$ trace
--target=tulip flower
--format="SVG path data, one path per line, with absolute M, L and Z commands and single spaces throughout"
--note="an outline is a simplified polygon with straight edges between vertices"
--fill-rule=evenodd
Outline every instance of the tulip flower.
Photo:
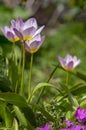
M 38 27 L 37 22 L 35 18 L 31 18 L 29 19 L 25 22 L 23 22 L 23 20 L 19 17 L 16 21 L 14 20 L 11 21 L 11 26 L 15 33 L 19 39 L 24 41 L 28 40 L 32 40 L 37 34 L 41 34 L 39 33 L 43 30 L 44 26 L 43 26 L 38 29 L 37 30 Z
M 76 59 L 78 58 L 76 56 L 72 56 L 68 54 L 67 55 L 65 58 L 63 58 L 59 56 L 58 59 L 61 65 L 64 69 L 68 71 L 72 70 L 77 66 L 80 64 L 80 59 Z
M 15 42 L 19 40 L 19 37 L 17 37 L 14 31 L 11 27 L 6 26 L 3 28 L 1 28 L 1 30 L 7 39 L 12 42 Z
M 34 37 L 32 40 L 26 41 L 26 45 L 24 46 L 26 46 L 26 50 L 30 53 L 34 53 L 37 52 L 40 47 L 44 41 L 45 37 L 46 36 L 42 36 L 41 38 L 40 34 L 38 34 L 35 36 Z

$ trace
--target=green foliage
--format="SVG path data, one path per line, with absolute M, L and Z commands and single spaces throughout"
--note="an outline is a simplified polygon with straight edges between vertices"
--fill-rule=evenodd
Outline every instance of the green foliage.
M 21 84 L 22 57 L 21 51 L 21 47 L 20 43 L 16 43 L 14 48 L 15 52 L 14 61 L 12 58 L 12 44 L 2 36 L 0 34 L 0 129 L 6 128 L 9 130 L 24 130 L 24 128 L 28 129 L 33 130 L 37 127 L 44 125 L 47 121 L 51 125 L 53 130 L 58 128 L 58 130 L 62 127 L 65 127 L 62 120 L 68 119 L 77 122 L 74 120 L 74 116 L 76 108 L 80 105 L 82 108 L 86 107 L 86 75 L 85 71 L 86 67 L 86 59 L 85 61 L 86 47 L 85 42 L 86 38 L 85 35 L 86 31 L 84 23 L 77 22 L 73 22 L 72 17 L 77 13 L 80 7 L 85 6 L 85 1 L 79 1 L 77 2 L 73 0 L 68 3 L 75 10 L 70 10 L 69 15 L 70 17 L 67 16 L 68 21 L 71 21 L 71 23 L 60 25 L 61 27 L 55 30 L 52 35 L 49 30 L 45 42 L 41 50 L 35 54 L 34 59 L 33 71 L 32 78 L 33 83 L 32 84 L 31 91 L 29 99 L 27 98 L 28 94 L 27 90 L 28 80 L 28 73 L 30 72 L 28 62 L 29 64 L 30 55 L 26 53 L 26 58 L 24 74 L 24 82 L 23 86 L 24 90 L 22 95 L 19 93 Z M 60 67 L 57 60 L 57 56 L 61 55 L 65 56 L 66 53 L 69 53 L 73 55 L 77 55 L 81 60 L 81 65 L 75 70 L 69 72 L 68 84 L 66 84 L 66 73 L 67 73 L 64 69 Z M 9 22 L 11 18 L 16 18 L 20 13 L 25 19 L 27 15 L 28 16 L 26 12 L 19 8 L 13 9 L 6 8 L 1 6 L 0 11 L 2 12 L 0 17 L 2 17 L 1 22 L 3 25 Z M 2 16 L 3 12 L 5 15 L 3 18 Z M 75 8 L 76 4 L 79 7 Z

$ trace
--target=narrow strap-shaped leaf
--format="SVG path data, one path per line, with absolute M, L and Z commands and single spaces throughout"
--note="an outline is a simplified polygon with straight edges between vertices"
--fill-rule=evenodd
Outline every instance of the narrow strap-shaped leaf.
M 40 89 L 46 87 L 52 87 L 62 94 L 63 93 L 59 90 L 61 89 L 59 89 L 53 85 L 49 83 L 43 82 L 45 83 L 40 83 L 36 86 L 35 87 L 32 92 L 32 94 L 29 100 L 29 103 L 31 99 L 34 94 Z
M 57 64 L 51 73 L 46 81 L 46 83 L 48 83 L 57 69 L 58 67 L 58 66 Z M 38 97 L 37 104 L 40 102 L 41 97 L 43 94 L 46 88 L 45 85 L 40 92 Z
M 6 93 L 0 93 L 0 100 L 4 101 L 11 104 L 15 105 L 19 107 L 28 107 L 28 105 L 24 98 L 21 96 L 17 94 L 8 92 Z
M 16 114 L 16 115 L 19 120 L 21 124 L 22 125 L 29 128 L 30 130 L 34 130 L 32 126 L 29 121 L 30 120 L 27 121 L 24 115 L 21 111 L 17 106 L 14 106 L 14 110 Z

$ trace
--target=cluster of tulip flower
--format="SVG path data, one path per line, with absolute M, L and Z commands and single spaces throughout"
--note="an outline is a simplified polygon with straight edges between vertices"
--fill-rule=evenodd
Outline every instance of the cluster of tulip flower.
M 5 36 L 9 41 L 14 42 L 18 41 L 25 42 L 25 47 L 27 51 L 31 53 L 35 53 L 39 48 L 43 42 L 45 38 L 43 35 L 42 38 L 40 34 L 44 27 L 45 26 L 40 27 L 37 31 L 38 25 L 37 27 L 37 22 L 35 18 L 31 18 L 25 22 L 23 22 L 23 21 L 19 16 L 18 18 L 15 22 L 15 20 L 11 20 L 11 25 L 10 27 L 6 26 L 3 28 L 1 28 L 2 31 Z
M 11 21 L 11 25 L 10 27 L 6 26 L 3 28 L 1 28 L 2 31 L 6 38 L 10 41 L 14 43 L 14 42 L 19 41 L 21 42 L 21 45 L 24 45 L 24 49 L 25 49 L 30 53 L 32 54 L 38 51 L 38 50 L 44 41 L 45 37 L 46 36 L 41 36 L 40 34 L 44 28 L 44 25 L 38 29 L 38 27 L 37 22 L 35 18 L 31 18 L 25 22 L 23 22 L 23 20 L 19 17 L 16 21 L 14 20 Z M 59 56 L 58 59 L 62 68 L 67 71 L 71 71 L 72 70 L 77 66 L 79 65 L 81 61 L 75 56 L 71 56 L 70 54 L 66 54 L 68 55 L 64 58 L 63 58 Z M 85 123 L 86 121 L 86 109 L 80 110 L 80 107 L 78 107 L 76 112 L 75 114 L 76 120 L 77 118 L 79 122 Z M 73 123 L 72 123 L 68 120 L 66 120 L 65 123 L 67 124 L 68 128 L 61 128 L 61 130 L 86 130 L 86 126 L 76 125 Z M 51 129 L 47 122 L 45 126 L 41 126 L 40 125 L 39 130 L 51 130 Z M 28 99 L 30 98 L 31 84 L 28 84 L 30 85 L 29 88 L 28 95 L 29 95 Z M 21 90 L 20 94 L 23 95 L 22 92 L 23 94 L 23 83 L 21 86 L 20 92 Z M 24 64 L 23 66 L 22 73 L 24 77 Z M 22 81 L 24 79 L 21 79 L 21 83 Z M 29 76 L 30 80 L 31 80 L 31 77 L 30 77 Z M 24 60 L 23 58 L 23 62 L 25 62 Z M 29 82 L 31 83 L 31 81 Z M 31 73 L 30 75 L 31 76 Z

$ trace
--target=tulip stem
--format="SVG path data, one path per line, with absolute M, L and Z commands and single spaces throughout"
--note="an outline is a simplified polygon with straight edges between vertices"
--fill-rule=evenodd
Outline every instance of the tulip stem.
M 68 86 L 69 74 L 69 72 L 67 72 L 66 81 L 66 86 Z
M 20 95 L 23 95 L 24 82 L 24 74 L 25 62 L 25 43 L 23 43 L 22 49 L 23 53 L 22 58 L 23 59 L 22 62 L 22 73 L 21 82 L 20 91 Z
M 32 75 L 32 71 L 33 59 L 33 54 L 31 54 L 31 55 L 30 68 L 29 75 L 29 79 L 28 92 L 28 103 L 30 98 L 31 92 L 31 85 Z
M 44 86 L 41 90 L 38 96 L 38 98 L 36 103 L 38 104 L 39 103 L 42 96 L 46 88 L 46 86 Z M 48 83 L 56 71 L 58 67 L 58 65 L 56 65 L 54 69 L 51 73 L 46 81 L 46 83 Z
M 12 49 L 12 60 L 14 61 L 15 49 L 15 42 L 13 42 Z

